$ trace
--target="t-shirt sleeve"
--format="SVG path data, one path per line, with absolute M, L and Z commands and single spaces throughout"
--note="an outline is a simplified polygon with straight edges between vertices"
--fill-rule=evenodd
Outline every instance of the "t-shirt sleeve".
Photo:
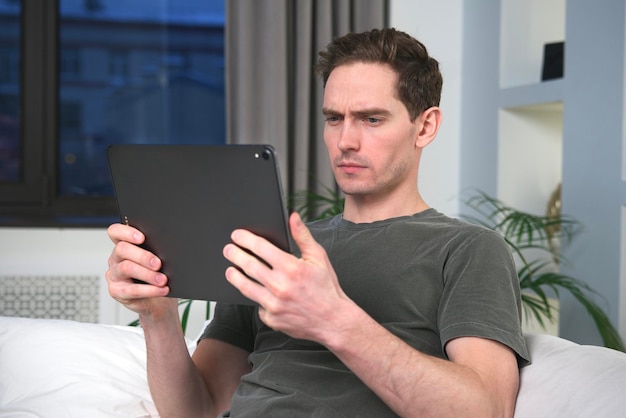
M 485 230 L 463 241 L 450 256 L 444 271 L 445 284 L 439 311 L 439 326 L 443 348 L 452 339 L 465 336 L 483 337 L 501 342 L 516 352 L 519 364 L 526 365 L 530 359 L 521 327 L 521 302 L 519 281 L 511 252 L 502 237 L 493 231 Z
M 249 352 L 253 352 L 256 330 L 254 318 L 255 317 L 257 308 L 253 306 L 226 304 L 217 303 L 215 308 L 214 315 L 202 334 L 200 340 L 209 338 L 219 340 L 231 344 Z

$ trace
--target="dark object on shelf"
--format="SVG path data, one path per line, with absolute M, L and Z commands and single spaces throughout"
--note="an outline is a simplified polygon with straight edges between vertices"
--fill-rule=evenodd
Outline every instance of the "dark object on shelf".
M 563 78 L 564 70 L 564 42 L 557 42 L 553 43 L 544 44 L 543 66 L 542 71 L 542 81 L 554 79 Z

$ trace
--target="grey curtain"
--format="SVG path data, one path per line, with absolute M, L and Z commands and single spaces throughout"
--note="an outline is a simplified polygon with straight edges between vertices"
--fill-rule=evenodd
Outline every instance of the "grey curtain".
M 246 143 L 265 143 L 273 145 L 278 150 L 283 184 L 288 195 L 307 189 L 320 191 L 319 184 L 334 187 L 334 182 L 322 136 L 323 122 L 321 111 L 323 88 L 321 81 L 312 73 L 319 49 L 323 49 L 332 39 L 345 33 L 385 27 L 387 23 L 387 0 L 225 0 L 227 4 L 226 15 L 226 68 L 227 142 L 235 144 Z

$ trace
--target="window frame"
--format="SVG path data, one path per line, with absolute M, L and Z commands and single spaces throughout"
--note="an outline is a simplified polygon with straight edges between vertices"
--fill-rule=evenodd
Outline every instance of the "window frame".
M 58 0 L 23 0 L 21 7 L 20 30 L 21 74 L 20 85 L 20 125 L 22 157 L 21 182 L 0 184 L 0 226 L 100 227 L 105 226 L 117 220 L 116 204 L 113 197 L 67 197 L 57 196 L 57 139 L 58 131 L 57 118 L 60 104 L 57 99 L 58 77 Z

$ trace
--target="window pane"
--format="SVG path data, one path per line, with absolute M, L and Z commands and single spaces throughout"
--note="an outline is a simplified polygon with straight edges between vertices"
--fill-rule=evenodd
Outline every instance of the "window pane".
M 20 112 L 20 34 L 21 1 L 17 0 L 0 0 L 0 183 L 15 183 L 21 181 L 22 160 L 19 128 Z
M 59 0 L 60 14 L 58 148 L 59 177 L 58 192 L 60 196 L 111 196 L 112 192 L 106 156 L 107 145 L 115 143 L 225 143 L 224 68 L 224 0 Z

